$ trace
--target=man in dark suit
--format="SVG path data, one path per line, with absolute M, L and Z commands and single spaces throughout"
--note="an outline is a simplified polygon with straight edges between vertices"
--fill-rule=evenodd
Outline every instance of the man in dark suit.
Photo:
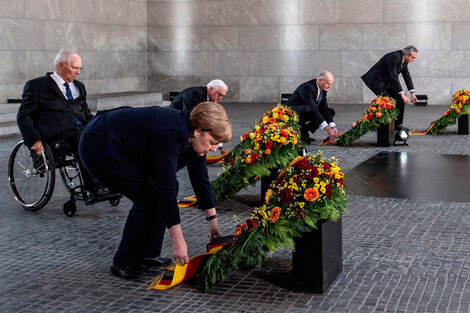
M 55 73 L 48 72 L 45 76 L 32 79 L 25 84 L 22 97 L 22 101 L 17 114 L 17 123 L 23 137 L 25 144 L 39 155 L 44 151 L 44 141 L 52 148 L 67 145 L 74 152 L 78 151 L 78 145 L 83 128 L 93 117 L 87 105 L 86 98 L 87 93 L 84 84 L 75 79 L 82 68 L 81 58 L 75 50 L 61 49 L 55 59 Z M 108 189 L 102 187 L 89 176 L 86 171 L 82 171 L 85 182 L 86 188 L 98 196 L 103 196 L 109 193 Z
M 412 101 L 414 104 L 417 100 L 413 84 L 408 68 L 408 64 L 414 61 L 417 56 L 418 51 L 416 47 L 411 45 L 401 50 L 391 52 L 385 55 L 365 74 L 361 77 L 364 82 L 375 95 L 389 96 L 396 100 L 397 107 L 400 113 L 395 123 L 397 128 L 400 127 L 403 122 L 405 103 L 409 103 L 410 99 L 406 95 L 401 86 L 398 75 L 401 73 L 407 87 L 411 94 Z
M 143 276 L 143 266 L 162 265 L 160 254 L 165 228 L 168 228 L 172 241 L 174 259 L 178 262 L 184 264 L 188 263 L 187 247 L 182 233 L 177 198 L 178 190 L 177 171 L 187 165 L 190 180 L 198 200 L 199 209 L 204 210 L 206 218 L 209 223 L 209 241 L 219 236 L 215 203 L 208 175 L 205 154 L 216 150 L 218 142 L 228 142 L 231 137 L 231 126 L 224 109 L 219 103 L 203 102 L 190 112 L 158 107 L 136 108 L 120 108 L 108 111 L 99 112 L 86 128 L 82 136 L 79 149 L 84 165 L 93 175 L 115 190 L 121 193 L 133 202 L 125 225 L 121 242 L 114 257 L 111 270 L 114 275 L 127 279 L 137 278 Z
M 206 87 L 202 86 L 196 87 L 190 87 L 185 89 L 178 94 L 170 103 L 169 107 L 180 110 L 184 110 L 190 112 L 194 109 L 195 106 L 202 102 L 209 101 L 216 103 L 220 102 L 227 93 L 228 89 L 227 85 L 220 79 L 214 79 L 208 83 Z M 223 144 L 221 143 L 218 148 L 222 154 L 225 153 L 223 148 Z
M 324 70 L 317 78 L 300 85 L 289 98 L 285 105 L 293 108 L 299 115 L 299 123 L 301 131 L 301 140 L 308 144 L 313 140 L 309 136 L 309 131 L 314 132 L 319 128 L 324 129 L 331 140 L 336 140 L 338 135 L 336 125 L 333 120 L 335 113 L 334 109 L 328 107 L 327 100 L 327 90 L 332 86 L 334 79 L 332 73 Z

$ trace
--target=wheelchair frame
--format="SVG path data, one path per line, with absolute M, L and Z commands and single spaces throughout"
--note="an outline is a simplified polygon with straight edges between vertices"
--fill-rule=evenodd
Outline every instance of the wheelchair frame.
M 15 145 L 10 154 L 8 165 L 8 176 L 10 188 L 17 202 L 26 209 L 32 211 L 36 211 L 44 207 L 48 202 L 52 196 L 55 185 L 55 171 L 58 169 L 65 187 L 70 195 L 70 199 L 64 203 L 63 208 L 64 213 L 71 218 L 76 212 L 76 200 L 82 200 L 87 205 L 103 201 L 109 201 L 112 206 L 117 206 L 122 196 L 119 194 L 111 194 L 101 198 L 90 197 L 84 187 L 83 180 L 79 165 L 74 153 L 66 151 L 61 151 L 57 150 L 53 153 L 51 148 L 44 142 L 44 150 L 40 156 L 33 152 L 25 145 L 23 139 Z

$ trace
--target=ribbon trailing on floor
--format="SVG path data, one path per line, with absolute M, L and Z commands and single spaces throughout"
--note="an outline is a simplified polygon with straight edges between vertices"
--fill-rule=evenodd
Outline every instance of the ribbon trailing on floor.
M 431 129 L 433 128 L 437 121 L 434 121 L 430 123 L 429 127 L 425 130 L 413 130 L 409 133 L 412 135 L 425 135 L 430 132 Z
M 178 263 L 169 265 L 164 272 L 156 277 L 152 282 L 147 289 L 148 290 L 156 289 L 157 290 L 165 290 L 170 288 L 192 278 L 196 274 L 198 269 L 202 262 L 209 256 L 217 252 L 226 244 L 233 241 L 233 236 L 226 236 L 224 237 L 215 238 L 213 242 L 207 245 L 207 252 L 204 254 L 189 258 L 189 264 L 184 264 Z
M 324 139 L 320 145 L 326 145 L 331 143 L 332 144 L 337 144 L 337 140 L 333 141 L 328 137 L 329 138 Z M 339 134 L 338 132 L 338 137 L 344 134 L 344 132 L 340 132 Z
M 213 164 L 219 162 L 225 162 L 226 158 L 232 151 L 232 150 L 230 151 L 225 153 L 218 156 L 214 156 L 208 155 L 206 156 L 206 160 L 207 164 Z

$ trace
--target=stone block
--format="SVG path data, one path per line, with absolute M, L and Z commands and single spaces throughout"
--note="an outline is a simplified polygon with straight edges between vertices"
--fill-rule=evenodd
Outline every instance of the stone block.
M 334 25 L 320 25 L 320 50 L 358 50 L 362 49 L 362 25 L 358 24 L 338 24 Z
M 220 25 L 220 6 L 218 1 L 200 1 L 198 2 L 187 2 L 183 3 L 183 25 Z
M 451 49 L 451 23 L 408 23 L 407 26 L 407 41 L 415 46 L 419 49 Z
M 329 1 L 317 0 L 299 0 L 299 20 L 300 24 L 335 24 L 340 23 L 340 14 L 337 13 L 341 11 L 341 0 L 333 0 Z
M 203 86 L 207 85 L 208 81 L 204 80 L 204 81 L 199 77 L 187 77 L 177 76 L 179 77 L 159 76 L 154 74 L 150 74 L 148 80 L 148 91 L 163 91 L 163 95 L 164 99 L 168 99 L 168 93 L 171 91 L 181 91 L 188 87 L 199 86 Z
M 229 51 L 225 52 L 220 52 L 220 64 L 219 69 L 220 75 L 228 77 L 249 76 L 259 76 L 258 52 L 244 51 Z
M 427 22 L 428 12 L 428 0 L 416 0 L 412 1 L 404 0 L 384 0 L 383 6 L 385 14 L 384 15 L 384 23 L 400 23 Z
M 182 76 L 201 76 L 218 75 L 219 59 L 219 52 L 184 52 L 183 57 Z
M 259 11 L 258 0 L 233 0 L 231 1 L 220 1 L 220 25 L 259 25 Z
M 147 64 L 145 56 L 145 52 L 119 51 L 107 51 L 105 52 L 96 52 L 94 58 L 94 73 L 93 78 L 98 79 L 119 77 L 136 77 L 140 76 L 145 77 L 146 73 Z
M 452 79 L 452 96 L 457 91 L 463 89 L 470 89 L 470 78 L 468 77 L 464 77 L 458 78 L 460 77 L 455 77 L 453 78 Z
M 108 30 L 109 26 L 102 24 L 89 24 L 52 21 L 45 21 L 44 39 L 46 50 L 59 51 L 61 48 L 66 47 L 83 50 L 109 50 L 109 37 Z
M 432 1 L 428 1 L 428 21 L 433 22 L 447 22 L 468 21 L 468 17 L 470 14 L 470 8 L 467 0 L 454 0 L 450 1 L 446 0 L 434 0 Z
M 300 53 L 300 76 L 311 77 L 313 78 L 318 76 L 322 71 L 327 70 L 333 73 L 334 76 L 341 76 L 341 51 L 304 51 Z
M 302 85 L 301 84 L 310 80 L 315 77 L 295 77 L 289 76 L 291 77 L 280 77 L 279 80 L 279 93 L 277 101 L 280 102 L 280 97 L 282 93 L 288 93 L 292 94 L 298 86 Z
M 17 99 L 21 99 L 24 86 L 24 81 L 23 83 L 15 84 L 0 84 L 0 103 L 6 103 L 9 98 Z
M 298 0 L 259 0 L 259 24 L 273 24 L 277 25 L 284 24 L 298 24 L 299 18 L 299 9 Z
M 59 20 L 63 17 L 64 8 L 62 4 L 62 0 L 25 0 L 25 17 L 29 19 L 55 20 Z
M 155 52 L 150 54 L 149 55 L 149 70 L 153 75 L 162 76 L 177 76 L 182 75 L 183 57 L 184 52 Z
M 382 56 L 391 51 L 341 51 L 342 76 L 347 77 L 360 77 L 366 73 L 375 63 L 379 61 Z
M 466 50 L 429 50 L 429 77 L 463 77 L 467 76 L 467 73 L 470 73 L 470 51 Z
M 183 25 L 182 16 L 183 18 L 183 3 L 179 2 L 165 2 L 159 3 L 149 2 L 147 6 L 147 16 L 148 26 L 179 26 Z
M 23 1 L 22 1 L 0 0 L 0 6 L 2 9 L 0 12 L 0 17 L 6 17 L 19 18 L 24 17 L 25 11 L 25 5 L 24 1 Z
M 332 86 L 328 92 L 328 103 L 344 103 L 348 104 L 361 103 L 362 101 L 362 86 L 363 84 L 362 79 L 355 77 L 356 78 L 342 77 L 335 77 L 334 82 Z
M 238 27 L 234 26 L 204 26 L 200 28 L 201 35 L 200 36 L 201 50 L 207 51 L 208 50 L 217 50 L 222 51 L 226 50 L 233 51 L 237 51 L 239 47 L 239 31 Z
M 112 93 L 132 91 L 147 91 L 147 79 L 144 77 L 122 77 L 120 78 L 92 79 L 82 81 L 85 85 L 87 89 L 87 93 L 91 95 L 94 94 Z
M 452 97 L 454 93 L 451 88 L 452 88 L 452 78 L 417 78 L 413 80 L 415 88 L 419 94 L 424 94 L 428 95 L 429 99 L 428 104 L 431 105 L 435 104 L 444 105 L 451 105 Z
M 128 8 L 127 6 L 126 18 L 125 20 L 127 25 L 143 26 L 147 26 L 147 3 L 145 2 L 133 1 L 128 1 L 127 4 Z
M 318 50 L 320 45 L 320 40 L 319 25 L 283 25 L 279 27 L 280 50 Z
M 244 35 L 240 37 L 240 50 L 279 50 L 279 28 L 272 26 L 240 26 L 240 34 Z
M 108 40 L 108 50 L 117 50 L 140 51 L 147 51 L 147 32 L 145 27 L 133 26 L 121 26 L 109 25 L 108 28 L 109 37 Z
M 451 48 L 454 49 L 470 49 L 470 43 L 468 39 L 468 35 L 470 31 L 470 22 L 456 22 L 451 24 Z
M 363 50 L 377 50 L 378 47 L 382 50 L 388 50 L 392 51 L 397 50 L 404 48 L 407 44 L 406 37 L 406 24 L 396 23 L 390 23 L 386 24 L 363 24 Z
M 24 58 L 20 60 L 25 63 L 24 64 L 26 68 L 25 70 L 26 80 L 41 76 L 45 76 L 46 72 L 52 72 L 55 68 L 54 60 L 58 51 L 26 51 Z M 88 67 L 85 71 L 92 72 L 92 67 Z M 82 73 L 78 79 L 81 79 Z M 82 57 L 83 61 L 83 55 L 80 53 Z M 17 58 L 21 58 L 19 55 Z
M 382 23 L 384 18 L 383 1 L 369 0 L 341 0 L 341 23 Z
M 293 51 L 260 51 L 259 54 L 259 68 L 260 76 L 299 76 L 299 52 Z
M 179 26 L 175 27 L 148 27 L 148 45 L 150 51 L 196 51 L 200 50 L 200 43 L 201 29 L 198 27 L 186 27 Z
M 0 37 L 2 40 L 0 44 L 3 51 L 14 50 L 28 51 L 33 50 L 44 50 L 44 21 L 36 20 L 2 18 L 0 21 Z
M 279 101 L 279 82 L 278 78 L 268 77 L 247 77 L 240 80 L 240 101 L 247 102 L 266 102 L 270 101 L 274 102 Z
M 24 60 L 25 58 L 25 52 L 0 51 L 0 84 L 12 84 L 16 83 L 19 84 L 23 83 L 24 84 L 27 78 L 25 74 L 26 74 L 26 65 Z
M 60 20 L 64 21 L 73 22 L 88 22 L 93 23 L 95 20 L 95 13 L 94 0 L 63 0 L 62 4 L 64 9 L 61 16 Z

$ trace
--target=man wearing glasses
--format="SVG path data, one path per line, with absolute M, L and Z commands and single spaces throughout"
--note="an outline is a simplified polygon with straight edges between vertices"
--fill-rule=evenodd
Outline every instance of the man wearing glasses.
M 405 105 L 405 103 L 409 103 L 410 99 L 406 95 L 401 86 L 398 76 L 401 73 L 408 89 L 411 94 L 411 100 L 414 104 L 417 100 L 417 99 L 411 77 L 407 67 L 409 63 L 413 62 L 416 57 L 418 52 L 417 48 L 412 45 L 410 45 L 401 50 L 391 52 L 385 55 L 365 74 L 361 77 L 364 82 L 375 95 L 389 96 L 396 100 L 397 107 L 400 113 L 395 123 L 397 128 L 402 127 Z
M 22 101 L 17 114 L 17 123 L 26 145 L 39 156 L 44 150 L 45 141 L 52 148 L 71 150 L 77 152 L 80 137 L 84 127 L 93 117 L 87 105 L 86 98 L 87 93 L 84 84 L 76 80 L 82 68 L 82 60 L 77 52 L 69 49 L 61 49 L 55 57 L 55 71 L 29 81 L 25 85 L 22 96 Z M 82 169 L 82 172 L 87 190 L 97 197 L 104 196 L 109 193 L 109 189 L 101 186 Z
M 202 102 L 210 101 L 216 103 L 221 101 L 228 91 L 228 87 L 222 80 L 218 79 L 214 79 L 208 83 L 206 87 L 202 86 L 196 87 L 190 87 L 185 89 L 178 94 L 171 102 L 169 106 L 171 108 L 182 110 L 189 112 L 193 110 L 195 106 Z M 219 144 L 218 148 L 223 155 L 224 153 L 223 144 Z

